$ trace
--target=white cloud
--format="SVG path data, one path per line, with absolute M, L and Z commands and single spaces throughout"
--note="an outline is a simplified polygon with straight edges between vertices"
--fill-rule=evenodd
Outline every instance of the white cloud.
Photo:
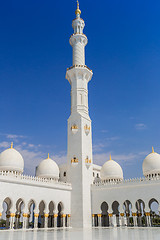
M 139 123 L 135 125 L 135 128 L 138 130 L 143 130 L 147 128 L 147 126 L 143 123 Z
M 10 147 L 10 143 L 9 142 L 3 141 L 4 142 L 0 142 L 0 148 L 9 148 Z
M 112 142 L 117 140 L 120 138 L 117 136 L 112 136 L 114 137 L 109 137 L 104 139 L 102 144 L 102 142 L 101 142 L 94 144 L 93 145 L 93 151 L 94 153 L 103 151 L 104 148 L 109 146 Z

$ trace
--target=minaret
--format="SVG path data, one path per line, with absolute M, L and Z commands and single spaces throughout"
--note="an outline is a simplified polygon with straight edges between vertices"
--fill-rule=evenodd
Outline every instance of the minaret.
M 85 34 L 83 34 L 83 30 L 85 25 L 84 20 L 80 16 L 81 12 L 79 8 L 79 3 L 77 0 L 77 8 L 75 12 L 76 18 L 72 21 L 72 25 L 74 32 L 71 36 L 69 42 L 73 49 L 73 63 L 72 67 L 68 68 L 66 74 L 66 78 L 69 82 L 71 86 L 71 114 L 68 120 L 68 147 L 67 160 L 68 158 L 67 167 L 67 181 L 71 182 L 72 186 L 71 203 L 71 219 L 72 227 L 91 227 L 91 194 L 92 172 L 92 140 L 91 121 L 88 112 L 88 82 L 91 80 L 93 72 L 85 65 L 85 47 L 88 41 L 88 40 Z

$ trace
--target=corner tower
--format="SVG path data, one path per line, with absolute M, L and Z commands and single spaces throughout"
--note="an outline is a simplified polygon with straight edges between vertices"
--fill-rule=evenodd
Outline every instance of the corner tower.
M 92 181 L 92 135 L 91 122 L 88 111 L 88 83 L 91 79 L 93 74 L 91 70 L 85 65 L 85 47 L 88 42 L 87 38 L 83 31 L 85 25 L 84 21 L 80 16 L 81 12 L 79 8 L 79 3 L 77 0 L 77 8 L 75 12 L 76 18 L 72 21 L 72 25 L 74 32 L 71 36 L 69 42 L 72 47 L 73 51 L 73 63 L 71 67 L 67 69 L 66 78 L 69 82 L 71 86 L 71 114 L 68 120 L 68 136 L 67 165 L 67 181 L 71 182 L 72 186 L 71 207 L 71 219 L 73 227 L 91 227 L 91 188 L 90 188 Z

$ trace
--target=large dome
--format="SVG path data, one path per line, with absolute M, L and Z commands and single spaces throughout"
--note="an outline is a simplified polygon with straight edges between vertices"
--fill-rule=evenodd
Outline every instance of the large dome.
M 53 160 L 49 158 L 49 154 L 48 157 L 48 158 L 40 162 L 40 163 L 36 169 L 36 176 L 39 177 L 47 178 L 58 179 L 59 177 L 59 168 L 55 161 L 53 161 Z
M 0 154 L 0 171 L 16 171 L 14 172 L 22 173 L 24 168 L 24 161 L 21 155 L 18 151 L 13 148 L 13 144 L 11 144 L 11 148 L 7 149 Z
M 100 174 L 102 180 L 123 180 L 123 172 L 121 167 L 118 163 L 111 159 L 111 155 L 109 160 L 103 165 L 101 169 Z
M 160 154 L 159 154 L 155 152 L 154 151 L 153 146 L 152 148 L 152 152 L 148 155 L 146 157 L 143 162 L 142 168 L 143 170 L 143 174 L 145 177 L 149 175 L 151 175 L 160 174 Z

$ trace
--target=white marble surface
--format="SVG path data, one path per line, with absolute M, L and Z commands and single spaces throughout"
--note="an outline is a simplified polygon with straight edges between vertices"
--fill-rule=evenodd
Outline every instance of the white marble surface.
M 144 240 L 159 240 L 160 238 L 160 228 L 118 228 L 112 229 L 114 228 L 106 229 L 108 228 L 95 229 L 97 228 L 93 229 L 84 229 L 86 230 L 79 229 L 51 230 L 46 230 L 30 231 L 32 230 L 25 231 L 21 230 L 15 231 L 5 231 L 5 230 L 0 232 L 0 240 Z

